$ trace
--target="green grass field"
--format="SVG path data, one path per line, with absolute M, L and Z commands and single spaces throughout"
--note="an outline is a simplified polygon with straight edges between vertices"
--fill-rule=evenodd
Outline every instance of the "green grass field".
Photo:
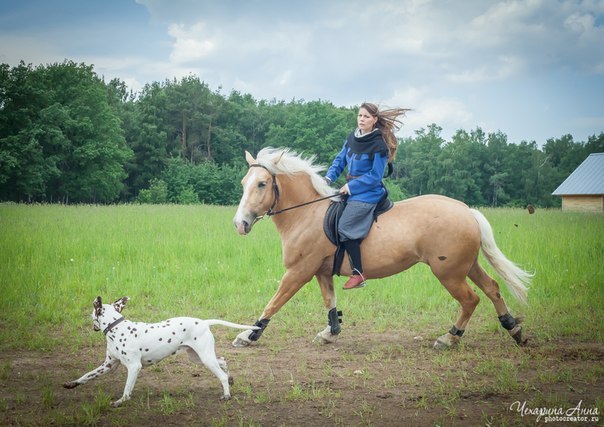
M 270 220 L 260 221 L 249 236 L 238 236 L 232 224 L 234 207 L 194 206 L 75 206 L 2 204 L 0 209 L 0 291 L 1 348 L 53 349 L 59 339 L 69 336 L 69 344 L 80 345 L 77 331 L 88 325 L 92 299 L 99 294 L 107 301 L 126 295 L 131 297 L 130 315 L 151 321 L 173 316 L 222 317 L 246 323 L 255 321 L 275 290 L 283 271 L 280 240 Z M 540 210 L 532 216 L 519 209 L 482 209 L 493 226 L 498 244 L 507 257 L 536 274 L 529 293 L 529 307 L 519 305 L 505 289 L 504 294 L 513 314 L 523 314 L 536 339 L 565 336 L 601 341 L 604 337 L 604 327 L 586 328 L 586 324 L 604 325 L 604 216 L 596 214 L 564 213 L 558 210 Z M 362 292 L 339 293 L 338 306 L 344 308 L 347 316 L 359 322 L 370 321 L 378 331 L 414 324 L 444 328 L 455 318 L 459 307 L 424 265 L 418 265 L 399 275 L 374 282 Z M 324 322 L 325 312 L 317 283 L 313 279 L 277 315 L 270 329 L 279 328 L 283 333 L 302 334 L 305 330 L 295 327 L 301 318 L 306 323 L 315 323 L 318 331 Z M 478 289 L 482 300 L 471 322 L 472 328 L 499 328 L 492 305 Z M 336 278 L 337 285 L 345 278 Z
M 346 278 L 335 278 L 339 308 L 345 312 L 339 343 L 319 347 L 310 341 L 328 322 L 317 282 L 311 281 L 274 317 L 258 345 L 245 350 L 229 348 L 236 331 L 215 328 L 217 351 L 225 355 L 236 378 L 232 401 L 220 405 L 218 383 L 208 374 L 192 376 L 196 368 L 176 356 L 144 371 L 125 409 L 112 410 L 108 403 L 120 396 L 125 380 L 124 370 L 72 391 L 60 385 L 99 365 L 104 357 L 104 336 L 93 332 L 90 317 L 93 299 L 100 294 L 107 303 L 127 294 L 131 299 L 124 314 L 131 320 L 151 322 L 177 316 L 224 319 L 241 323 L 253 323 L 274 293 L 284 270 L 281 261 L 281 241 L 271 220 L 260 221 L 249 236 L 238 236 L 231 222 L 236 207 L 147 205 L 77 206 L 0 204 L 0 418 L 10 425 L 392 425 L 402 420 L 413 425 L 534 425 L 537 417 L 520 415 L 510 408 L 513 402 L 527 402 L 529 408 L 572 408 L 580 401 L 600 419 L 604 404 L 602 359 L 604 352 L 604 215 L 538 210 L 533 216 L 521 209 L 481 209 L 493 226 L 497 243 L 506 256 L 535 274 L 527 307 L 514 300 L 502 284 L 503 293 L 513 314 L 524 316 L 524 332 L 530 339 L 528 348 L 518 348 L 499 324 L 491 302 L 478 290 L 481 299 L 459 349 L 441 353 L 431 349 L 432 340 L 447 331 L 459 312 L 458 304 L 431 274 L 428 267 L 420 264 L 392 278 L 375 280 L 362 290 L 345 292 L 340 289 Z

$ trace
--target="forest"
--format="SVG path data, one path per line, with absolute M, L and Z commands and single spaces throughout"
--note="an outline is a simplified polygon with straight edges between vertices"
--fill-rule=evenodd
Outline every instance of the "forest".
M 95 66 L 66 60 L 61 63 L 34 66 L 22 62 L 16 66 L 0 63 L 0 201 L 35 203 L 159 203 L 232 205 L 237 203 L 241 194 L 240 181 L 246 170 L 244 150 L 256 154 L 263 146 L 286 147 L 308 156 L 315 156 L 318 163 L 328 165 L 339 151 L 346 136 L 356 125 L 357 106 L 339 107 L 322 100 L 260 100 L 235 90 L 225 95 L 220 87 L 212 89 L 196 75 L 146 84 L 139 92 L 134 92 L 119 78 L 107 82 L 93 70 Z M 416 131 L 413 137 L 401 138 L 393 174 L 384 181 L 394 201 L 429 193 L 448 195 L 473 206 L 523 206 L 558 207 L 561 201 L 550 193 L 591 153 L 604 151 L 604 131 L 583 141 L 575 141 L 571 134 L 549 139 L 540 147 L 535 141 L 510 141 L 502 131 L 486 133 L 480 128 L 456 131 L 449 141 L 441 136 L 442 128 L 434 123 Z

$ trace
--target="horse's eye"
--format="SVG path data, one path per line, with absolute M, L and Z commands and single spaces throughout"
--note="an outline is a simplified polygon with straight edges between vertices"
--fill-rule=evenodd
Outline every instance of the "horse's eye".
M 260 188 L 261 189 L 266 187 L 267 183 L 268 182 L 265 181 L 258 183 L 258 188 Z

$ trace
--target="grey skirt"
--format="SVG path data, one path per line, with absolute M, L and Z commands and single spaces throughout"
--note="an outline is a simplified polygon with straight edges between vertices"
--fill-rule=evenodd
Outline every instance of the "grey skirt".
M 366 237 L 369 232 L 373 222 L 373 213 L 377 205 L 375 204 L 357 201 L 348 201 L 340 219 L 338 225 L 338 234 L 341 241 L 362 239 Z

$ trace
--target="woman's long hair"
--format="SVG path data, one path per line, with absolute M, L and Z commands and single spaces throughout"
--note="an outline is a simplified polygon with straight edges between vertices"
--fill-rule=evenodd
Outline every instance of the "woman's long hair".
M 410 109 L 398 108 L 385 109 L 380 111 L 377 105 L 365 102 L 361 104 L 360 108 L 364 108 L 370 114 L 374 117 L 377 117 L 376 127 L 381 130 L 383 136 L 389 151 L 389 157 L 388 161 L 391 162 L 394 160 L 398 147 L 398 142 L 394 133 L 398 131 L 403 124 L 401 120 Z

